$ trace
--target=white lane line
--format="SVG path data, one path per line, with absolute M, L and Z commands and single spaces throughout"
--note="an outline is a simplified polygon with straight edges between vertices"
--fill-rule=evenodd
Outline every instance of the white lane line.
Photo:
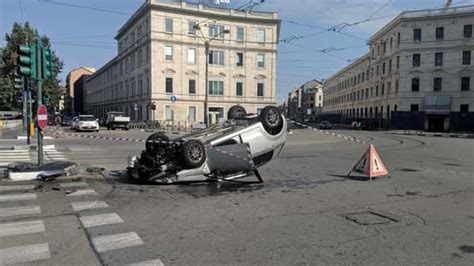
M 85 228 L 95 227 L 99 226 L 113 224 L 121 223 L 125 222 L 123 220 L 118 214 L 114 213 L 104 213 L 106 214 L 101 214 L 85 216 L 82 216 L 79 218 L 81 222 Z
M 35 185 L 12 185 L 10 186 L 0 186 L 0 192 L 11 191 L 17 191 L 26 190 L 30 190 L 35 188 Z
M 45 229 L 43 221 L 39 220 L 37 221 L 18 222 L 12 223 L 8 223 L 0 224 L 0 237 L 2 236 L 6 236 L 19 235 L 35 233 L 43 232 L 46 230 Z
M 16 207 L 4 208 L 0 208 L 0 217 L 7 217 L 21 215 L 40 214 L 41 212 L 41 210 L 39 206 L 26 206 L 24 207 Z
M 0 249 L 0 265 L 4 265 L 18 263 L 22 263 L 40 260 L 46 259 L 50 259 L 50 253 L 49 246 L 46 242 L 41 244 L 30 245 L 24 246 L 12 247 L 8 248 Z
M 115 234 L 111 235 L 99 236 L 92 238 L 92 242 L 97 252 L 104 252 L 124 248 L 135 246 L 142 245 L 144 244 L 142 240 L 137 233 L 133 232 L 125 233 Z
M 86 201 L 84 202 L 75 202 L 71 203 L 71 205 L 74 211 L 76 211 L 76 212 L 85 210 L 103 208 L 107 208 L 108 206 L 106 202 L 102 201 Z
M 85 182 L 66 182 L 58 184 L 63 188 L 67 188 L 80 187 L 86 187 L 89 185 Z
M 146 261 L 130 264 L 128 265 L 131 266 L 164 266 L 164 264 L 161 260 L 157 259 L 153 260 Z
M 80 189 L 82 190 L 78 190 L 72 193 L 67 195 L 69 197 L 80 196 L 97 195 L 98 195 L 97 192 L 92 189 Z
M 35 193 L 24 193 L 20 194 L 14 194 L 0 195 L 0 202 L 14 201 L 29 200 L 35 199 L 37 198 L 37 194 Z

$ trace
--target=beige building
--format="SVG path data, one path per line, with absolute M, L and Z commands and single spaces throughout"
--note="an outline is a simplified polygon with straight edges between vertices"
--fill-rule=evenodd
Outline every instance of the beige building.
M 325 113 L 335 113 L 354 118 L 389 118 L 393 111 L 409 112 L 406 116 L 408 122 L 421 129 L 442 131 L 450 129 L 450 114 L 457 112 L 468 112 L 474 110 L 474 62 L 472 55 L 474 48 L 473 28 L 474 20 L 474 6 L 403 12 L 371 37 L 369 42 L 370 48 L 369 52 L 325 81 L 325 97 L 323 109 Z M 412 121 L 420 118 L 418 125 Z
M 74 69 L 69 72 L 66 78 L 65 90 L 66 90 L 64 97 L 64 112 L 67 113 L 71 113 L 75 112 L 74 103 L 74 98 L 75 94 L 74 83 L 80 78 L 84 75 L 90 75 L 94 73 L 95 72 L 95 68 L 89 67 L 81 67 Z
M 322 111 L 323 101 L 323 85 L 321 81 L 315 79 L 306 82 L 299 87 L 295 88 L 289 93 L 287 103 L 288 101 L 288 108 L 287 113 L 289 117 L 296 119 L 302 119 L 306 118 L 313 117 L 318 114 Z
M 85 103 L 87 111 L 102 117 L 110 110 L 123 111 L 137 121 L 154 120 L 195 121 L 204 121 L 205 77 L 206 58 L 204 45 L 206 40 L 210 42 L 209 69 L 209 116 L 212 123 L 223 117 L 232 105 L 241 104 L 249 113 L 258 112 L 265 105 L 275 105 L 277 45 L 279 37 L 280 22 L 275 13 L 253 12 L 245 12 L 207 6 L 200 4 L 188 3 L 184 0 L 147 0 L 119 30 L 116 39 L 118 43 L 118 55 L 85 81 Z M 152 111 L 153 104 L 157 108 Z M 196 29 L 195 25 L 199 26 L 200 30 Z

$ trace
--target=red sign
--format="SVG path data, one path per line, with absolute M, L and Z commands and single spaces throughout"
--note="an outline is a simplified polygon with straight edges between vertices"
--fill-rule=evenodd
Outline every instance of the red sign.
M 37 114 L 37 124 L 40 129 L 43 130 L 47 127 L 48 118 L 48 114 L 46 106 L 42 105 L 38 107 Z

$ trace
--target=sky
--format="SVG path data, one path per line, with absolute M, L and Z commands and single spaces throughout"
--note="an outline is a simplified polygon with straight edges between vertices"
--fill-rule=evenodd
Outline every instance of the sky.
M 366 43 L 370 36 L 403 11 L 436 8 L 441 8 L 447 0 L 266 0 L 254 9 L 259 11 L 276 12 L 281 20 L 280 42 L 278 46 L 277 79 L 277 102 L 282 103 L 287 97 L 289 91 L 312 79 L 326 79 L 355 59 L 365 54 L 368 50 Z M 143 0 L 0 0 L 0 31 L 1 35 L 0 46 L 5 46 L 4 35 L 10 32 L 14 22 L 28 22 L 42 34 L 51 38 L 53 51 L 66 63 L 60 77 L 64 80 L 69 71 L 80 66 L 90 66 L 98 69 L 115 56 L 117 52 L 116 43 L 114 37 L 117 31 L 143 2 Z M 474 0 L 453 0 L 452 6 L 474 5 Z M 251 0 L 230 0 L 230 7 L 238 7 Z M 337 25 L 351 24 L 368 19 L 370 21 L 351 26 L 342 27 Z M 77 5 L 91 7 L 87 9 L 70 6 Z M 335 27 L 338 31 L 327 30 Z

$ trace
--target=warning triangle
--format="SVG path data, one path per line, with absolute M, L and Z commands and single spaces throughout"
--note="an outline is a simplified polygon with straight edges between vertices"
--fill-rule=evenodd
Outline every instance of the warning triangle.
M 372 177 L 387 176 L 388 172 L 385 166 L 377 152 L 374 146 L 370 144 L 368 149 L 361 158 L 352 169 L 349 173 L 348 176 L 353 172 L 359 173 L 363 175 L 368 176 L 372 181 Z

